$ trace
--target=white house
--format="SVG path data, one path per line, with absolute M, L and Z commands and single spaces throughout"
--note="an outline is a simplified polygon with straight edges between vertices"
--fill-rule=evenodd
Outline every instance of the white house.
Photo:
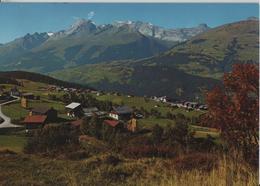
M 82 108 L 80 103 L 73 102 L 68 105 L 66 106 L 65 107 L 67 111 L 67 115 L 70 117 L 76 117 L 81 115 L 82 113 Z

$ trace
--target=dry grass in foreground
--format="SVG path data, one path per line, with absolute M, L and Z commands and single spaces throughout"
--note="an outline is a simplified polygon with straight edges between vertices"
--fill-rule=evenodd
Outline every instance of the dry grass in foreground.
M 216 186 L 254 186 L 258 185 L 257 171 L 254 171 L 245 164 L 241 162 L 237 163 L 230 161 L 226 158 L 218 158 L 213 162 L 212 158 L 207 159 L 207 156 L 212 157 L 212 153 L 199 158 L 189 159 L 197 154 L 190 154 L 187 158 L 183 157 L 179 159 L 145 158 L 137 159 L 127 159 L 117 155 L 105 153 L 75 161 L 60 159 L 51 159 L 33 155 L 19 154 L 8 151 L 1 151 L 0 156 L 0 185 L 89 185 L 99 185 L 134 186 L 138 185 L 143 186 Z

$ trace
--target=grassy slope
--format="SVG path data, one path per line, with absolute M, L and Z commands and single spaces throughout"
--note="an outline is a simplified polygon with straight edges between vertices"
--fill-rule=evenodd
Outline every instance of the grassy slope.
M 98 64 L 86 65 L 74 68 L 67 69 L 53 73 L 50 74 L 55 77 L 62 78 L 62 77 L 66 80 L 68 80 L 72 82 L 78 82 L 83 84 L 87 84 L 87 83 L 91 84 L 106 80 L 110 83 L 118 82 L 120 83 L 124 83 L 124 78 L 127 74 L 131 75 L 131 72 L 134 70 L 129 66 L 127 66 L 124 61 L 124 66 L 121 65 L 117 63 L 106 63 Z
M 23 118 L 28 115 L 29 111 L 26 109 L 21 107 L 21 106 L 20 102 L 15 102 L 17 103 L 14 103 L 3 106 L 3 108 L 2 110 L 4 114 L 10 117 L 15 120 L 19 120 Z M 65 105 L 61 103 L 52 101 L 46 101 L 42 100 L 36 101 L 36 100 L 34 101 L 29 101 L 28 106 L 28 108 L 34 108 L 39 106 L 43 106 L 52 107 L 57 110 L 59 114 L 65 114 L 65 109 L 64 107 Z
M 152 100 L 144 101 L 146 100 L 142 97 L 128 97 L 124 95 L 119 96 L 111 95 L 104 95 L 100 96 L 95 97 L 99 100 L 109 100 L 114 103 L 117 104 L 122 104 L 122 103 L 131 107 L 135 107 L 139 109 L 142 107 L 146 110 L 150 112 L 152 108 L 158 110 L 160 113 L 161 111 L 162 116 L 166 116 L 167 112 L 174 114 L 180 113 L 185 115 L 185 116 L 190 118 L 194 116 L 195 117 L 196 117 L 204 113 L 203 111 L 193 111 L 187 112 L 185 109 L 179 108 L 174 109 L 163 103 L 157 102 Z M 155 105 L 160 106 L 155 108 Z
M 118 91 L 127 94 L 132 94 L 141 96 L 146 95 L 151 96 L 158 95 L 165 95 L 173 98 L 194 99 L 195 96 L 204 97 L 202 89 L 211 89 L 215 84 L 219 84 L 219 81 L 208 78 L 204 78 L 188 74 L 179 70 L 172 66 L 156 65 L 156 66 L 148 64 L 136 63 L 130 61 L 105 63 L 93 65 L 87 65 L 55 72 L 50 74 L 52 76 L 59 79 L 63 79 L 84 84 L 87 84 L 97 89 L 111 91 Z M 180 95 L 177 90 L 182 90 Z
M 180 108 L 176 109 L 173 109 L 165 104 L 156 102 L 152 100 L 146 100 L 142 97 L 129 97 L 125 95 L 118 96 L 106 94 L 101 96 L 96 96 L 97 99 L 103 101 L 109 100 L 115 104 L 124 104 L 132 107 L 134 106 L 139 109 L 142 107 L 147 111 L 151 111 L 151 109 L 155 109 L 159 111 L 164 117 L 169 112 L 173 114 L 181 113 L 190 118 L 199 116 L 204 113 L 200 111 L 192 111 L 188 112 L 185 110 Z M 41 97 L 41 100 L 31 100 L 28 105 L 29 107 L 46 106 L 53 107 L 58 110 L 59 116 L 60 117 L 68 119 L 65 115 L 64 103 L 50 100 L 48 100 L 48 94 L 54 94 L 60 96 L 64 93 L 60 92 L 50 92 L 45 89 L 48 85 L 43 83 L 28 81 L 30 80 L 18 80 L 23 82 L 24 87 L 17 87 L 22 91 L 27 92 L 31 92 Z M 27 115 L 29 111 L 25 109 L 20 106 L 20 102 L 16 102 L 11 104 L 2 106 L 3 113 L 8 116 L 13 120 L 21 120 Z M 22 137 L 10 136 L 6 136 L 0 135 L 1 143 L 0 141 L 0 146 L 16 151 L 21 151 L 26 139 Z M 152 128 L 155 124 L 159 124 L 163 127 L 176 124 L 174 120 L 165 119 L 161 118 L 150 117 L 148 118 L 138 120 L 138 126 L 141 128 Z M 216 138 L 219 134 L 215 131 L 212 131 L 208 128 L 202 129 L 191 126 L 196 131 L 195 135 L 198 137 L 207 137 L 208 134 Z M 8 90 L 13 87 L 13 85 L 5 84 L 1 84 Z M 156 104 L 158 107 L 154 108 Z
M 145 101 L 145 99 L 141 97 L 128 97 L 123 95 L 119 96 L 111 95 L 104 95 L 100 96 L 95 97 L 99 100 L 105 101 L 108 100 L 116 104 L 124 104 L 133 107 L 133 106 L 139 109 L 142 107 L 147 111 L 151 111 L 151 109 L 155 109 L 161 113 L 164 118 L 168 112 L 173 113 L 171 114 L 176 114 L 180 113 L 185 115 L 187 118 L 197 117 L 206 112 L 202 111 L 198 111 L 194 110 L 189 112 L 186 110 L 182 108 L 176 108 L 174 109 L 170 107 L 165 104 L 154 101 L 153 100 Z M 148 117 L 150 118 L 139 119 L 138 122 L 138 127 L 141 128 L 146 128 L 151 129 L 154 125 L 158 124 L 162 127 L 172 126 L 175 125 L 175 121 L 173 120 L 162 118 Z M 195 131 L 195 137 L 201 137 L 203 138 L 208 136 L 206 135 L 210 135 L 213 137 L 219 137 L 219 132 L 213 129 L 205 127 L 200 127 L 193 125 L 191 125 L 191 129 Z M 156 107 L 153 106 L 158 105 L 159 107 L 154 108 Z
M 1 185 L 86 185 L 107 185 L 128 186 L 132 185 L 163 186 L 167 185 L 178 186 L 180 185 L 187 186 L 191 185 L 196 186 L 206 185 L 210 186 L 223 185 L 228 185 L 227 180 L 232 181 L 234 185 L 241 186 L 253 186 L 257 185 L 257 174 L 247 168 L 242 164 L 238 165 L 237 173 L 233 178 L 227 170 L 234 170 L 235 167 L 233 163 L 224 159 L 219 161 L 219 166 L 211 171 L 206 171 L 202 172 L 196 169 L 189 171 L 183 169 L 182 173 L 178 172 L 174 169 L 175 165 L 174 161 L 170 159 L 151 158 L 133 159 L 129 159 L 121 158 L 122 161 L 117 165 L 113 165 L 107 162 L 106 159 L 107 155 L 103 155 L 93 156 L 84 160 L 76 161 L 54 159 L 50 159 L 29 155 L 20 154 L 8 155 L 0 154 L 0 181 Z M 247 179 L 243 176 L 246 172 L 248 175 Z
M 152 58 L 146 62 L 149 63 L 159 63 L 171 65 L 174 65 L 188 73 L 202 76 L 206 77 L 221 78 L 224 71 L 229 71 L 233 63 L 238 61 L 243 62 L 250 61 L 257 64 L 259 57 L 258 52 L 259 48 L 258 39 L 259 41 L 258 33 L 259 35 L 258 21 L 252 21 L 247 20 L 224 25 L 211 30 L 207 32 L 203 33 L 180 45 L 170 50 L 161 56 Z
M 37 73 L 22 71 L 6 71 L 4 72 L 0 72 L 0 76 L 1 84 L 3 83 L 7 83 L 11 84 L 11 80 L 14 81 L 15 81 L 18 79 L 23 79 L 28 81 L 28 82 L 31 81 L 32 82 L 32 86 L 39 86 L 41 85 L 48 84 L 66 87 L 86 88 L 90 88 L 79 84 L 66 82 L 65 81 L 52 78 L 52 77 Z M 3 80 L 7 78 L 8 80 L 9 78 L 9 82 L 4 82 Z M 34 85 L 33 82 L 38 82 Z M 25 81 L 24 81 L 25 85 L 27 82 Z M 27 85 L 24 86 L 29 87 L 29 85 L 25 86 Z M 38 88 L 36 87 L 31 87 L 34 88 Z
M 58 112 L 61 117 L 65 117 L 65 107 L 64 103 L 50 100 L 48 98 L 48 94 L 52 94 L 59 95 L 59 97 L 62 93 L 57 92 L 53 92 L 51 93 L 46 89 L 48 85 L 44 83 L 35 82 L 27 80 L 20 80 L 18 81 L 22 81 L 24 86 L 22 87 L 18 87 L 18 89 L 24 92 L 31 92 L 35 94 L 33 95 L 39 95 L 41 99 L 39 100 L 29 100 L 28 104 L 28 108 L 33 108 L 39 106 L 46 106 L 55 108 Z M 2 108 L 3 113 L 8 116 L 12 118 L 14 120 L 20 120 L 26 116 L 29 112 L 28 110 L 21 107 L 20 102 L 20 101 L 5 105 Z M 7 84 L 3 84 L 6 88 L 6 90 L 8 90 L 13 87 Z
M 184 109 L 180 108 L 173 109 L 165 104 L 156 102 L 152 100 L 147 101 L 142 97 L 129 97 L 125 95 L 118 96 L 106 94 L 107 95 L 97 96 L 95 97 L 99 100 L 104 101 L 108 100 L 115 104 L 123 104 L 140 109 L 142 106 L 146 111 L 151 111 L 151 109 L 155 109 L 161 113 L 164 118 L 168 112 L 175 114 L 182 113 L 180 114 L 184 114 L 187 118 L 197 117 L 205 112 L 201 111 L 192 111 L 188 112 Z M 28 106 L 33 108 L 39 106 L 39 105 L 44 106 L 52 107 L 58 110 L 59 116 L 60 117 L 68 119 L 65 114 L 64 103 L 50 100 L 48 100 L 48 94 L 54 94 L 60 96 L 64 93 L 60 92 L 49 92 L 48 90 L 44 90 L 47 86 L 45 83 L 34 82 L 26 80 L 22 80 L 24 87 L 19 87 L 20 90 L 27 92 L 32 92 L 36 95 L 39 95 L 41 98 L 41 100 L 33 100 L 29 101 Z M 29 112 L 28 110 L 21 107 L 20 102 L 16 102 L 11 104 L 3 106 L 2 110 L 4 114 L 12 118 L 12 120 L 22 120 Z M 174 120 L 165 119 L 161 118 L 150 117 L 148 118 L 138 120 L 138 124 L 140 128 L 152 128 L 155 124 L 159 124 L 163 127 L 176 124 Z M 218 132 L 212 133 L 209 131 L 202 131 L 201 137 L 202 136 L 206 136 L 207 132 L 213 136 L 217 136 Z M 12 86 L 5 84 L 7 90 L 9 90 Z M 198 134 L 201 130 L 199 128 L 198 132 Z M 158 107 L 154 108 L 156 104 Z
M 26 137 L 21 136 L 9 135 L 0 135 L 0 150 L 4 149 L 8 149 L 16 152 L 22 152 L 27 140 Z

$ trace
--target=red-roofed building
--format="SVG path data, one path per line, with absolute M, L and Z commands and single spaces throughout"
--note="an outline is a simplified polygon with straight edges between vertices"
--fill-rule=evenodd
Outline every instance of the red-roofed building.
M 122 122 L 115 120 L 104 120 L 103 123 L 104 126 L 107 127 L 105 126 L 112 128 L 119 129 L 123 129 L 124 127 Z
M 42 115 L 31 115 L 33 116 L 28 116 L 24 119 L 23 123 L 25 124 L 26 129 L 30 129 L 39 128 L 43 127 L 46 121 L 47 117 L 48 116 Z

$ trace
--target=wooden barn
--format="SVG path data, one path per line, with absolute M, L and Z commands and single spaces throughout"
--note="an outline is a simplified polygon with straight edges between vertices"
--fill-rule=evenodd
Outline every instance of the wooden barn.
M 46 107 L 35 107 L 37 108 L 33 108 L 30 113 L 30 115 L 43 115 L 47 116 L 47 122 L 55 122 L 57 119 L 58 118 L 57 113 L 58 113 L 56 109 L 55 111 L 55 109 L 51 107 L 52 108 Z
M 47 117 L 48 116 L 42 115 L 35 115 L 31 116 L 27 116 L 24 120 L 23 122 L 24 124 L 26 129 L 32 129 L 41 128 L 45 125 Z

